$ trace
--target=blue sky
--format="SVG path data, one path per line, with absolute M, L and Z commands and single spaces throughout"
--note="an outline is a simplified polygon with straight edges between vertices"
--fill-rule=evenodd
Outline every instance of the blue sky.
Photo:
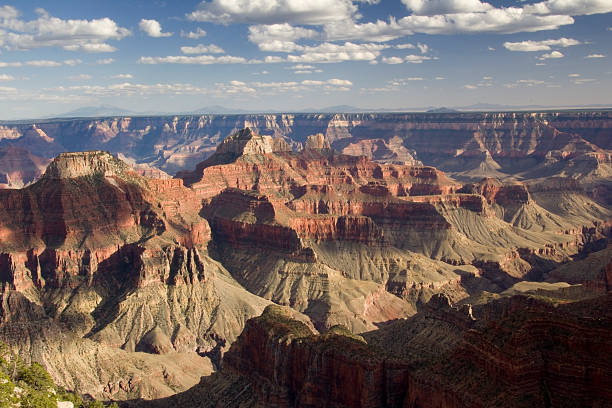
M 251 110 L 297 110 L 346 104 L 364 108 L 404 108 L 432 106 L 463 106 L 479 103 L 514 105 L 580 106 L 612 103 L 612 0 L 505 0 L 501 1 L 467 0 L 289 0 L 123 1 L 56 0 L 52 2 L 21 0 L 0 5 L 0 119 L 49 116 L 85 106 L 112 105 L 135 111 L 185 112 L 212 105 Z

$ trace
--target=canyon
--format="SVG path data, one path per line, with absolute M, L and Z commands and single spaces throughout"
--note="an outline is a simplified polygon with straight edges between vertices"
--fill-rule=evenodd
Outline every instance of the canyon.
M 0 191 L 0 338 L 25 360 L 42 362 L 56 382 L 71 390 L 132 406 L 325 406 L 409 406 L 413 407 L 524 406 L 605 405 L 611 395 L 609 350 L 612 247 L 606 245 L 612 229 L 612 156 L 610 111 L 571 112 L 536 113 L 316 114 L 77 119 L 1 125 L 0 132 L 0 169 L 6 181 Z

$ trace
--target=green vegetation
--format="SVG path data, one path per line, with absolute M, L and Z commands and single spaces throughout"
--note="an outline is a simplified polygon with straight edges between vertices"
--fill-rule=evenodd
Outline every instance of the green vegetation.
M 116 403 L 106 405 L 99 401 L 92 401 L 86 402 L 78 395 L 55 385 L 51 377 L 42 365 L 36 362 L 28 365 L 17 356 L 12 353 L 7 345 L 0 342 L 0 407 L 43 408 L 56 408 L 58 401 L 71 401 L 75 408 L 119 408 Z
M 342 325 L 338 324 L 331 327 L 327 332 L 327 334 L 333 334 L 350 338 L 360 343 L 367 344 L 367 343 L 363 337 L 359 335 L 352 333 L 349 329 Z
M 297 320 L 292 319 L 287 311 L 278 305 L 268 305 L 260 317 L 256 318 L 256 320 L 263 323 L 273 331 L 275 339 L 291 335 L 295 338 L 309 337 L 314 335 L 313 333 L 307 325 Z

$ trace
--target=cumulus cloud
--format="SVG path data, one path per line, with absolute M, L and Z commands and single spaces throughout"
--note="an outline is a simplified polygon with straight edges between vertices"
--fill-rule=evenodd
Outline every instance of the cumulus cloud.
M 298 64 L 285 68 L 288 69 L 293 70 L 294 74 L 306 74 L 321 73 L 324 71 L 320 69 L 318 69 L 312 65 Z
M 403 4 L 416 15 L 430 16 L 433 15 L 449 14 L 475 12 L 481 12 L 489 10 L 493 8 L 490 4 L 482 2 L 478 0 L 402 0 Z
M 437 59 L 432 57 L 420 55 L 408 55 L 404 58 L 406 62 L 411 63 L 421 63 L 428 60 Z
M 556 59 L 563 58 L 564 56 L 564 54 L 558 51 L 552 51 L 551 53 L 547 53 L 543 54 L 539 57 L 540 60 L 551 59 Z
M 64 64 L 70 66 L 74 66 L 78 65 L 82 63 L 82 60 L 78 59 L 70 59 L 62 61 Z M 51 63 L 54 63 L 54 61 L 51 61 Z M 53 66 L 55 66 L 54 64 Z
M 297 0 L 214 0 L 210 1 L 204 1 L 199 4 L 195 11 L 187 15 L 190 20 L 225 24 L 234 23 L 273 24 L 283 23 L 319 25 L 333 21 L 337 21 L 353 17 L 357 11 L 357 6 L 350 0 L 313 0 L 309 1 Z
M 521 32 L 531 32 L 556 29 L 564 25 L 573 24 L 574 20 L 571 16 L 563 15 L 533 15 L 525 12 L 520 8 L 491 8 L 484 12 L 471 12 L 431 15 L 418 15 L 414 14 L 398 19 L 391 17 L 388 22 L 379 20 L 374 23 L 359 23 L 352 20 L 345 20 L 324 25 L 325 37 L 331 40 L 342 39 L 348 40 L 353 39 L 376 41 L 388 41 L 417 33 L 449 35 L 460 33 L 494 33 L 507 34 Z
M 590 54 L 585 57 L 585 58 L 590 59 L 595 59 L 603 58 L 607 57 L 603 54 Z
M 15 80 L 15 77 L 14 77 L 10 75 L 4 74 L 0 74 L 0 81 L 10 81 Z
M 577 40 L 571 38 L 567 38 L 563 37 L 558 39 L 552 39 L 540 41 L 532 41 L 532 40 L 517 42 L 506 42 L 503 44 L 505 48 L 511 51 L 520 51 L 527 52 L 542 51 L 546 51 L 551 50 L 551 47 L 566 47 L 573 46 L 581 44 L 581 42 Z
M 157 38 L 164 37 L 169 37 L 174 34 L 170 32 L 163 32 L 162 29 L 161 24 L 157 21 L 153 19 L 141 19 L 139 23 L 139 29 L 146 34 L 151 37 Z
M 575 16 L 584 15 L 588 15 L 612 12 L 612 3 L 608 0 L 550 0 L 542 2 L 524 6 L 524 9 L 528 12 L 533 14 L 548 15 L 562 15 L 562 14 Z
M 199 44 L 199 45 L 193 47 L 191 46 L 185 46 L 181 47 L 181 52 L 185 54 L 222 54 L 226 52 L 218 46 L 214 44 L 206 45 Z
M 507 83 L 503 85 L 504 87 L 508 88 L 527 87 L 531 87 L 540 85 L 544 85 L 547 83 L 546 82 L 542 80 L 530 79 L 521 79 L 511 83 Z
M 70 59 L 62 61 L 48 60 L 33 60 L 22 62 L 19 61 L 15 62 L 0 62 L 0 67 L 20 67 L 24 66 L 37 67 L 50 67 L 71 66 L 75 66 L 83 62 L 79 59 Z
M 174 64 L 190 64 L 201 65 L 224 64 L 246 64 L 250 62 L 245 58 L 226 55 L 221 56 L 205 55 L 200 55 L 198 56 L 177 56 L 155 57 L 141 57 L 138 61 L 138 63 L 145 64 L 161 64 L 165 63 Z
M 384 57 L 382 58 L 382 62 L 386 64 L 391 64 L 395 65 L 396 64 L 400 64 L 404 62 L 404 59 L 399 57 L 393 56 L 391 57 Z
M 117 49 L 105 42 L 109 40 L 120 40 L 131 33 L 128 29 L 120 27 L 110 18 L 104 18 L 88 20 L 82 19 L 71 19 L 65 20 L 49 15 L 44 9 L 37 9 L 38 18 L 30 21 L 21 20 L 19 10 L 11 6 L 2 6 L 0 10 L 0 43 L 6 48 L 12 50 L 25 50 L 43 47 L 60 47 L 66 50 L 73 51 L 98 52 L 111 52 Z
M 398 19 L 392 17 L 387 21 L 360 23 L 353 19 L 345 19 L 326 24 L 324 29 L 328 39 L 358 39 L 376 41 L 387 41 L 416 33 L 437 34 L 480 33 L 499 33 L 503 34 L 552 30 L 574 23 L 573 16 L 612 12 L 612 3 L 608 0 L 551 0 L 521 7 L 515 6 L 498 8 L 489 3 L 478 0 L 401 0 L 412 14 Z
M 351 89 L 353 85 L 351 81 L 343 79 L 334 78 L 326 80 L 307 80 L 299 81 L 277 82 L 253 82 L 248 84 L 249 87 L 256 89 L 258 94 L 267 95 L 271 95 L 288 92 L 300 92 L 316 90 L 333 91 L 347 91 Z
M 280 82 L 246 82 L 238 80 L 217 83 L 211 88 L 200 87 L 187 83 L 168 83 L 142 84 L 127 82 L 113 84 L 105 86 L 97 85 L 86 85 L 64 86 L 43 89 L 44 91 L 62 94 L 71 94 L 76 97 L 80 96 L 103 97 L 113 97 L 139 95 L 163 95 L 167 94 L 178 95 L 210 95 L 221 97 L 238 94 L 247 96 L 264 95 L 272 95 L 289 92 L 301 93 L 307 91 L 332 91 L 341 92 L 350 90 L 354 84 L 349 80 L 337 78 L 315 81 L 311 80 Z M 0 86 L 0 93 L 3 91 Z
M 190 39 L 199 39 L 207 35 L 207 32 L 201 28 L 197 27 L 196 31 L 192 31 L 186 32 L 182 30 L 181 29 L 180 35 L 183 37 Z
M 436 58 L 423 55 L 407 55 L 404 57 L 399 57 L 395 56 L 389 57 L 382 57 L 381 62 L 388 64 L 393 64 L 408 63 L 419 64 L 424 62 L 424 61 L 436 59 Z
M 376 60 L 382 50 L 389 47 L 388 45 L 373 43 L 367 43 L 359 44 L 348 42 L 342 44 L 338 44 L 326 42 L 316 46 L 308 46 L 300 47 L 301 55 L 289 55 L 285 58 L 288 62 L 299 63 L 328 63 L 348 61 L 371 61 Z
M 98 59 L 96 62 L 97 65 L 105 65 L 112 64 L 115 60 L 112 58 L 107 58 L 103 59 Z
M 325 24 L 324 29 L 327 40 L 359 40 L 385 42 L 393 40 L 412 33 L 410 31 L 403 28 L 396 22 L 395 18 L 392 17 L 389 22 L 378 20 L 374 22 L 358 23 L 351 19 L 346 19 Z
M 133 77 L 133 75 L 131 74 L 118 74 L 111 77 L 113 79 L 132 79 Z
M 281 24 L 261 25 L 249 26 L 249 41 L 257 45 L 260 50 L 271 52 L 294 52 L 303 48 L 295 43 L 296 40 L 305 39 L 319 39 L 320 35 L 317 31 L 300 27 L 296 27 L 286 23 Z

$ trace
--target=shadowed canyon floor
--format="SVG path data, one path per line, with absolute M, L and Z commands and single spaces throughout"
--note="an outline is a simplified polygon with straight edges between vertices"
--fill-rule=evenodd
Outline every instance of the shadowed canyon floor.
M 61 386 L 100 398 L 118 400 L 171 398 L 138 405 L 176 403 L 182 406 L 321 406 L 325 400 L 333 406 L 563 406 L 564 400 L 597 407 L 610 400 L 610 360 L 594 356 L 608 351 L 612 251 L 606 245 L 612 223 L 610 188 L 610 147 L 605 137 L 609 112 L 555 114 L 436 114 L 427 121 L 415 115 L 345 115 L 318 115 L 322 133 L 313 115 L 286 116 L 285 132 L 245 128 L 223 139 L 210 156 L 193 146 L 206 159 L 190 170 L 135 156 L 136 129 L 152 118 L 63 122 L 5 126 L 3 144 L 17 150 L 23 138 L 39 138 L 49 149 L 41 157 L 65 150 L 69 122 L 77 128 L 96 122 L 99 130 L 82 139 L 83 147 L 95 139 L 98 147 L 116 146 L 125 162 L 103 151 L 58 154 L 39 179 L 25 188 L 0 190 L 0 337 L 27 361 L 40 361 Z M 157 138 L 174 136 L 175 147 L 191 139 L 210 143 L 196 135 L 220 118 L 197 122 L 178 118 L 160 132 L 139 132 L 143 149 Z M 271 115 L 266 125 L 278 124 L 280 115 Z M 226 116 L 224 126 L 244 119 Z M 425 134 L 440 136 L 426 145 Z M 177 173 L 174 179 L 155 167 Z M 562 362 L 568 352 L 574 360 Z

